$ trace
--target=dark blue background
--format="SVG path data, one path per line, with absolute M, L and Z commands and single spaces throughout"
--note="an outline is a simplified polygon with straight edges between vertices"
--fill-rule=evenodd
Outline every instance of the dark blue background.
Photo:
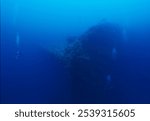
M 106 101 L 106 103 L 150 103 L 150 25 L 149 20 L 150 11 L 148 7 L 150 3 L 142 0 L 132 1 L 121 2 L 118 0 L 106 2 L 100 2 L 91 0 L 85 1 L 84 0 L 71 2 L 58 0 L 57 2 L 44 0 L 22 0 L 21 2 L 17 0 L 2 0 L 1 3 L 1 64 L 0 97 L 1 103 L 72 103 L 70 89 L 70 76 L 68 71 L 58 57 L 53 53 L 62 53 L 64 48 L 66 47 L 66 39 L 70 36 L 78 36 L 82 34 L 90 27 L 97 24 L 102 20 L 105 19 L 113 23 L 119 23 L 126 31 L 124 43 L 122 47 L 123 53 L 117 61 L 117 65 L 114 74 L 117 78 L 115 82 L 117 86 L 117 89 L 115 95 L 111 95 Z M 19 48 L 16 43 L 16 36 L 17 32 L 19 33 L 20 41 Z M 18 56 L 16 52 L 20 52 Z M 112 99 L 112 101 L 107 101 Z

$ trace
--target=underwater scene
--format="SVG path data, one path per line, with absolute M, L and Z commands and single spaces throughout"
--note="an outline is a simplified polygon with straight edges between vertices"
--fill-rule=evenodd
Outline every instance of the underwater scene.
M 0 103 L 3 104 L 150 104 L 150 0 L 1 0 L 1 36 L 1 42 L 0 75 Z

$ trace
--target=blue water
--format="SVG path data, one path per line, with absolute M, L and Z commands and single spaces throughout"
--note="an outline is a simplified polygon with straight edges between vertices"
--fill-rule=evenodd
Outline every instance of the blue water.
M 1 0 L 1 67 L 0 94 L 0 103 L 6 104 L 25 103 L 35 103 L 48 104 L 52 103 L 56 104 L 77 103 L 126 103 L 124 104 L 133 103 L 150 103 L 150 41 L 150 2 L 147 0 Z M 72 46 L 75 40 L 83 40 L 82 36 L 87 34 L 84 40 L 97 40 L 101 32 L 88 37 L 87 31 L 92 27 L 97 26 L 103 23 L 110 23 L 121 27 L 120 32 L 123 33 L 117 48 L 112 47 L 112 52 L 109 58 L 116 63 L 109 66 L 103 66 L 108 61 L 102 57 L 98 62 L 98 56 L 87 48 L 91 48 L 87 45 L 83 45 L 92 56 L 84 56 L 80 57 L 88 63 L 89 57 L 95 58 L 95 60 L 90 62 L 89 67 L 83 62 L 72 55 L 73 60 L 67 59 L 65 53 L 68 48 L 74 49 Z M 104 71 L 95 70 L 91 72 L 85 71 L 96 66 L 102 66 Z M 103 48 L 98 40 L 95 44 L 90 44 L 96 48 Z M 99 83 L 100 79 L 105 80 L 104 86 L 101 82 L 101 86 L 93 86 Z M 107 33 L 103 33 L 104 36 L 108 37 L 112 35 Z M 99 74 L 105 76 L 97 78 Z M 89 75 L 96 75 L 91 78 L 89 78 Z M 77 69 L 72 65 L 77 64 Z M 106 70 L 110 71 L 110 73 L 106 74 Z M 115 38 L 110 37 L 109 39 L 113 40 Z M 107 48 L 103 47 L 106 49 L 105 53 L 107 53 Z M 70 65 L 68 68 L 68 63 L 72 63 Z M 102 88 L 107 91 L 102 91 Z M 85 79 L 87 81 L 81 81 Z

